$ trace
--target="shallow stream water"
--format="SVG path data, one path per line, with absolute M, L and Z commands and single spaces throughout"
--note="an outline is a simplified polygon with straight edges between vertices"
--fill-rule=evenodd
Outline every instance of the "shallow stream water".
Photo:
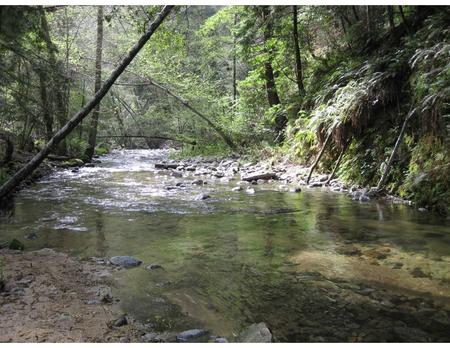
M 391 317 L 397 305 L 393 299 L 420 299 L 414 311 L 420 311 L 420 301 L 437 301 L 431 311 L 448 317 L 450 298 L 450 221 L 404 206 L 371 202 L 363 203 L 352 201 L 348 196 L 323 189 L 303 189 L 302 193 L 280 192 L 277 183 L 256 185 L 254 194 L 230 191 L 239 177 L 227 183 L 208 178 L 205 186 L 190 185 L 191 181 L 198 178 L 187 172 L 183 178 L 171 176 L 171 171 L 156 170 L 154 164 L 167 158 L 167 150 L 123 150 L 104 156 L 96 167 L 63 170 L 46 177 L 17 195 L 12 210 L 0 217 L 0 240 L 19 239 L 30 249 L 48 247 L 80 257 L 129 255 L 144 261 L 142 267 L 120 271 L 118 293 L 123 311 L 142 321 L 152 323 L 157 330 L 181 330 L 201 327 L 232 340 L 244 326 L 256 322 L 265 321 L 278 341 L 356 340 L 363 334 L 370 335 L 372 326 L 365 327 L 363 314 L 356 307 L 371 315 L 366 320 L 371 323 L 379 316 Z M 208 193 L 212 198 L 205 200 L 195 200 L 198 193 Z M 163 269 L 147 270 L 145 266 L 152 263 L 162 265 Z M 23 239 L 31 233 L 38 237 L 33 240 Z M 171 188 L 178 183 L 186 183 L 185 187 Z M 392 322 L 403 320 L 395 317 Z

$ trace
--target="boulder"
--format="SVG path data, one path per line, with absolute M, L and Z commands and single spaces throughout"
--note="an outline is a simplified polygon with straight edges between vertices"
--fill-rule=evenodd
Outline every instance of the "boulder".
M 110 258 L 110 263 L 114 265 L 123 267 L 127 268 L 136 267 L 138 266 L 143 262 L 139 260 L 129 256 L 115 256 Z
M 251 325 L 240 334 L 238 338 L 238 342 L 251 343 L 270 343 L 272 340 L 272 335 L 266 324 L 263 322 L 256 324 L 256 323 Z

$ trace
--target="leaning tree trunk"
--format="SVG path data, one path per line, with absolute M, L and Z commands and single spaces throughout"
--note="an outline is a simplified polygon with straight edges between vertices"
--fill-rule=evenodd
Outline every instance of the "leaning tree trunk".
M 413 116 L 414 112 L 410 111 L 404 121 L 398 137 L 390 157 L 385 168 L 384 172 L 381 177 L 377 186 L 377 190 L 378 190 L 382 189 L 389 174 L 392 166 L 393 161 L 402 141 L 406 127 L 407 124 L 410 118 Z
M 316 167 L 325 151 L 326 148 L 331 138 L 332 133 L 336 125 L 334 125 L 328 134 L 323 145 L 321 150 L 318 155 L 315 161 L 311 167 L 310 170 L 308 177 L 306 182 L 309 183 L 310 180 L 314 170 Z
M 0 188 L 0 200 L 6 196 L 37 168 L 52 150 L 56 146 L 91 112 L 107 93 L 114 83 L 128 66 L 157 29 L 170 12 L 174 6 L 169 5 L 164 7 L 155 20 L 150 24 L 149 28 L 123 59 L 117 68 L 112 72 L 110 76 L 105 82 L 100 89 L 88 103 L 88 104 L 72 117 L 53 137 L 38 154 L 34 156 L 31 160 L 4 184 Z
M 339 167 L 343 157 L 347 148 L 347 144 L 345 144 L 341 150 L 341 151 L 333 169 L 328 179 L 325 183 L 325 186 L 329 185 L 331 181 L 334 177 Z
M 94 90 L 96 94 L 101 86 L 101 69 L 102 53 L 103 31 L 103 6 L 98 6 L 97 19 L 97 39 L 96 50 L 95 73 L 95 85 Z M 85 157 L 90 161 L 91 161 L 95 151 L 97 131 L 99 112 L 100 114 L 100 103 L 98 103 L 95 108 L 93 112 L 89 132 L 88 142 L 88 146 L 85 152 Z

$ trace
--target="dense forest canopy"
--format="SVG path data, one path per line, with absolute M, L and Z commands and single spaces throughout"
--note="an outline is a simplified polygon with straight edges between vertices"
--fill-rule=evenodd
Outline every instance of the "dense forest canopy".
M 313 164 L 323 171 L 336 170 L 336 176 L 359 185 L 384 187 L 392 192 L 445 213 L 450 203 L 450 156 L 449 152 L 450 116 L 450 7 L 404 6 L 300 6 L 177 6 L 90 116 L 54 149 L 55 155 L 91 160 L 95 149 L 99 155 L 112 147 L 180 147 L 185 155 L 210 154 L 237 151 Z M 160 10 L 160 6 L 40 6 L 26 7 L 0 6 L 0 165 L 0 183 L 15 171 L 11 155 L 38 151 L 91 97 L 132 46 L 147 29 L 149 23 Z

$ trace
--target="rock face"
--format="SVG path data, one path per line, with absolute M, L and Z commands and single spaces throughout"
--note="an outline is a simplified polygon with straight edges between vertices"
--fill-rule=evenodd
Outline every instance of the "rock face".
M 143 262 L 139 260 L 129 256 L 115 256 L 111 258 L 110 259 L 111 264 L 127 268 L 136 267 L 138 266 Z
M 190 340 L 195 339 L 199 337 L 203 336 L 207 334 L 207 331 L 200 329 L 192 329 L 190 330 L 184 331 L 177 334 L 177 341 L 182 342 L 186 342 Z
M 238 340 L 239 342 L 250 343 L 270 343 L 272 340 L 272 335 L 266 324 L 263 322 L 251 325 L 239 335 Z

